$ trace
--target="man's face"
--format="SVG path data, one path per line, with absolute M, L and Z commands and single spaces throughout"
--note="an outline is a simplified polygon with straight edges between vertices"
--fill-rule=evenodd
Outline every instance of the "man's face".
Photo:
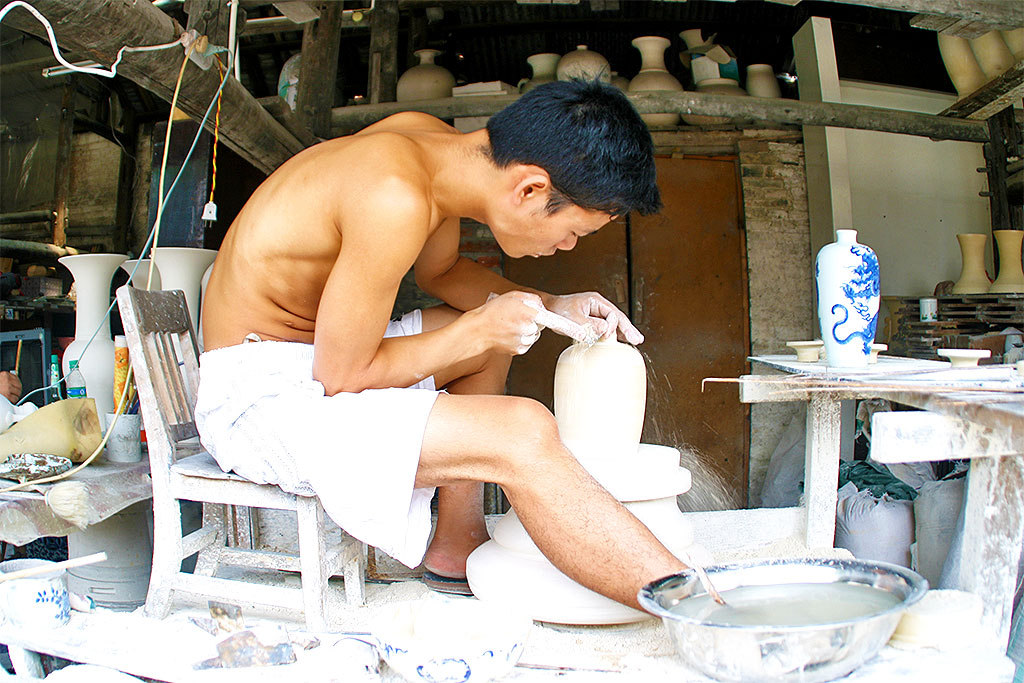
M 531 256 L 536 257 L 553 255 L 558 250 L 570 250 L 574 248 L 579 238 L 594 232 L 610 221 L 615 217 L 603 212 L 589 210 L 570 204 L 551 214 L 542 209 L 533 211 L 523 217 L 516 226 L 510 228 L 498 241 L 505 253 L 513 257 Z

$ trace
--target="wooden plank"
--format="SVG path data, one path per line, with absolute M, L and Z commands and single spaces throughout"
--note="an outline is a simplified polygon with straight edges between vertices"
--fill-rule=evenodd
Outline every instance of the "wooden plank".
M 871 458 L 878 462 L 887 463 L 920 462 L 969 459 L 984 457 L 998 457 L 1020 453 L 1024 448 L 1024 444 L 1014 442 L 1008 433 L 951 416 L 946 416 L 923 411 L 894 411 L 873 414 L 871 426 Z
M 55 185 L 54 190 L 54 218 L 52 234 L 52 243 L 60 248 L 66 245 L 67 230 L 69 223 L 69 208 L 71 165 L 71 154 L 73 141 L 74 117 L 74 98 L 75 90 L 73 79 L 66 75 L 62 91 L 60 116 L 58 127 L 57 151 L 54 166 Z
M 830 0 L 826 0 L 835 3 L 850 4 L 889 10 L 941 16 L 987 26 L 987 30 L 1010 29 L 1024 25 L 1024 4 L 1013 0 Z
M 1019 102 L 1024 94 L 1024 61 L 1019 61 L 1004 73 L 987 82 L 974 92 L 959 100 L 938 115 L 943 117 L 964 118 L 978 120 L 984 120 L 1001 111 Z
M 183 32 L 182 26 L 149 2 L 109 2 L 97 4 L 91 0 L 39 0 L 32 3 L 51 23 L 62 47 L 105 64 L 112 64 L 121 46 L 165 44 L 178 39 Z M 232 77 L 224 86 L 220 126 L 220 139 L 256 167 L 268 174 L 304 147 L 264 110 L 240 83 Z M 117 72 L 166 100 L 171 100 L 184 52 L 179 46 L 165 51 L 126 53 Z M 220 85 L 220 78 L 216 68 L 205 71 L 193 66 L 185 71 L 178 107 L 197 120 L 201 119 Z M 45 37 L 44 27 L 22 8 L 15 8 L 4 20 L 14 27 L 40 37 Z M 212 116 L 207 129 L 213 130 Z
M 945 140 L 984 142 L 988 140 L 988 127 L 982 122 L 858 105 L 765 98 L 743 97 L 685 91 L 670 93 L 634 93 L 627 95 L 640 113 L 675 111 L 684 114 L 714 115 L 728 117 L 738 124 L 754 121 L 798 125 L 821 125 L 906 134 Z M 404 111 L 420 111 L 445 119 L 469 116 L 491 116 L 516 100 L 518 95 L 458 97 L 399 103 L 395 102 L 339 107 L 332 111 L 332 134 L 336 136 L 351 133 L 392 114 Z
M 1017 574 L 1017 565 L 1024 533 L 1024 458 L 1016 456 L 999 458 L 985 458 L 971 461 L 965 507 L 963 540 L 960 550 L 961 561 L 955 587 L 987 597 L 984 603 L 982 624 L 998 635 L 1000 646 L 1008 642 Z
M 340 45 L 343 5 L 339 3 L 328 3 L 317 21 L 307 24 L 303 33 L 302 55 L 295 113 L 301 122 L 312 131 L 313 135 L 323 138 L 330 138 L 330 121 L 336 88 Z
M 1007 192 L 1007 166 L 1009 158 L 1019 159 L 1022 152 L 1022 146 L 1020 142 L 1020 131 L 1014 119 L 1013 106 L 1008 106 L 999 113 L 991 117 L 987 122 L 990 130 L 990 141 L 984 145 L 988 182 L 992 231 L 1003 229 L 1024 230 L 1024 209 L 1018 204 L 1011 204 Z M 997 248 L 994 252 L 994 264 L 997 273 L 999 270 L 999 253 Z M 1018 65 L 1024 67 L 1024 61 Z
M 398 0 L 377 0 L 371 20 L 371 34 L 369 54 L 368 98 L 371 104 L 395 101 L 397 86 L 397 51 L 399 16 Z M 331 125 L 333 129 L 334 119 L 332 111 Z

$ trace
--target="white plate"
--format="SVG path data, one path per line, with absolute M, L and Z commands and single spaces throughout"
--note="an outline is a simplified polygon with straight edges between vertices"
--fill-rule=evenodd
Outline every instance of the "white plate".
M 15 480 L 21 482 L 30 481 L 59 474 L 72 468 L 71 460 L 65 457 L 47 454 L 30 453 L 32 454 L 13 454 L 8 456 L 6 460 L 0 463 L 0 478 Z

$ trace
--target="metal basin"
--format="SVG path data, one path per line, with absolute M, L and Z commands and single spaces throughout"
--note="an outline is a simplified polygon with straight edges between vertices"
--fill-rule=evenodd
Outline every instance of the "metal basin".
M 706 569 L 713 584 L 721 592 L 747 586 L 850 583 L 873 587 L 888 593 L 899 602 L 864 616 L 799 626 L 729 625 L 686 616 L 671 609 L 686 600 L 706 595 L 693 571 L 661 578 L 643 587 L 637 596 L 642 607 L 661 617 L 678 654 L 688 666 L 720 681 L 761 683 L 782 682 L 816 683 L 845 676 L 879 651 L 891 637 L 905 609 L 922 598 L 928 588 L 927 581 L 915 572 L 892 564 L 855 560 L 788 559 L 713 566 Z

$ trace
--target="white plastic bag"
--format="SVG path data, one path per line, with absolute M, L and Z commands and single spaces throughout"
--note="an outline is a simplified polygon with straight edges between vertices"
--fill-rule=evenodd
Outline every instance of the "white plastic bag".
M 958 519 L 963 501 L 965 479 L 959 478 L 952 480 L 925 482 L 921 487 L 917 498 L 914 503 L 916 536 L 914 569 L 928 580 L 931 586 L 939 587 L 944 564 L 954 538 Z
M 835 546 L 848 549 L 859 559 L 881 561 L 911 567 L 910 547 L 914 540 L 914 517 L 913 504 L 909 501 L 897 500 L 885 495 L 876 500 L 869 490 L 858 491 L 855 484 L 850 482 L 839 489 L 837 512 Z

